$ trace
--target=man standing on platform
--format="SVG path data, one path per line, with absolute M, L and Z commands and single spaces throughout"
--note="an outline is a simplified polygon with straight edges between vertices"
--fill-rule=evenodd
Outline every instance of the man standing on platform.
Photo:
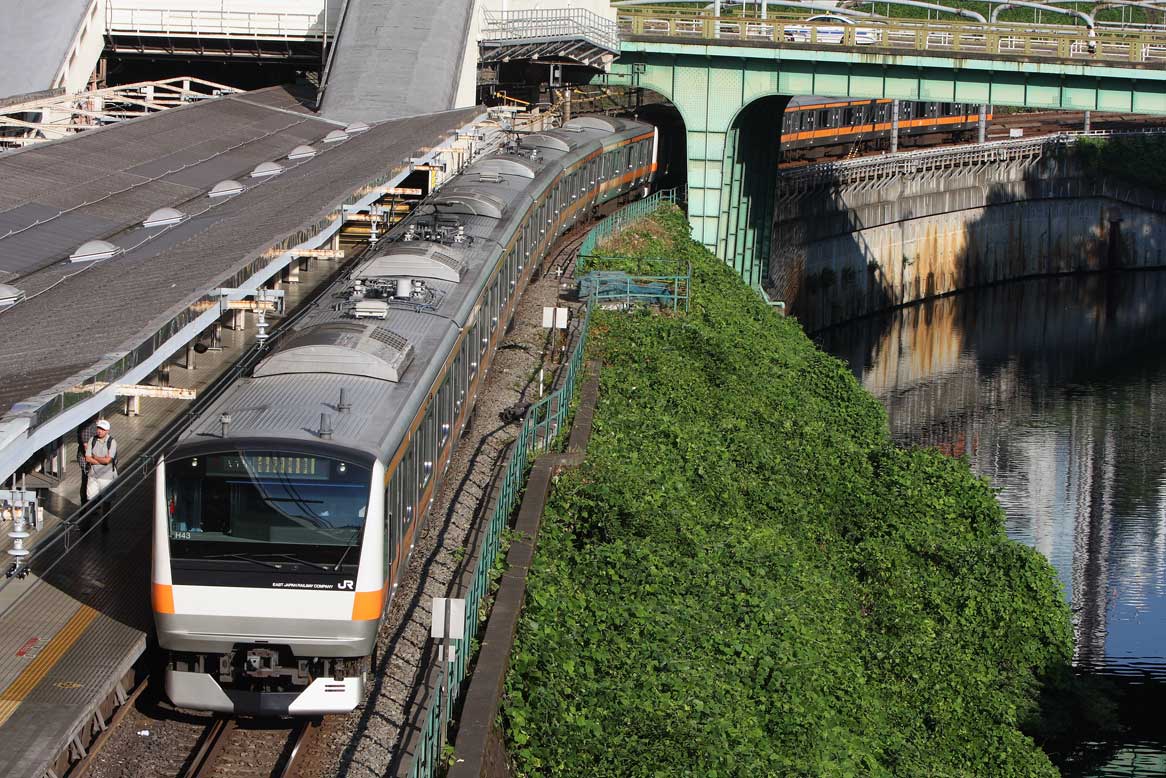
M 96 437 L 96 423 L 99 417 L 95 416 L 77 430 L 77 451 L 76 460 L 79 466 L 81 474 L 79 504 L 83 506 L 88 500 L 87 490 L 90 465 L 86 460 L 86 445 Z
M 116 468 L 117 445 L 110 431 L 111 427 L 109 420 L 99 419 L 96 423 L 95 436 L 86 441 L 84 461 L 89 465 L 87 484 L 87 499 L 94 499 L 111 484 L 117 475 Z

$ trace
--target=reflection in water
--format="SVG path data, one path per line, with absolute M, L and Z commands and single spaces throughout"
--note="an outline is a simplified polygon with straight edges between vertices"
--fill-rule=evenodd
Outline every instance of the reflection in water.
M 833 328 L 817 335 L 823 348 L 846 360 L 862 382 L 887 408 L 893 436 L 900 444 L 936 446 L 946 453 L 967 456 L 972 467 L 998 488 L 1010 536 L 1037 549 L 1053 563 L 1074 611 L 1075 661 L 1081 669 L 1118 679 L 1124 687 L 1143 689 L 1136 703 L 1159 709 L 1166 697 L 1156 682 L 1166 683 L 1166 436 L 1159 433 L 1166 427 L 1166 272 L 1146 272 L 1109 276 L 1067 277 L 1026 281 L 935 300 L 882 317 Z M 1108 743 L 1109 764 L 1087 775 L 1166 775 L 1166 731 L 1149 734 L 1131 731 L 1123 743 Z M 1151 700 L 1145 682 L 1154 682 Z

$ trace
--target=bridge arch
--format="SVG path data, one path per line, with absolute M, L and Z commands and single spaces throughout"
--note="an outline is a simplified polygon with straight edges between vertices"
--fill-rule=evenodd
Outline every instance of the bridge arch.
M 709 61 L 702 58 L 640 52 L 635 60 L 643 65 L 634 69 L 634 85 L 655 92 L 672 103 L 684 123 L 687 160 L 688 212 L 694 238 L 730 264 L 753 286 L 761 286 L 768 264 L 782 114 L 791 96 L 780 91 L 777 71 L 748 70 L 739 63 Z

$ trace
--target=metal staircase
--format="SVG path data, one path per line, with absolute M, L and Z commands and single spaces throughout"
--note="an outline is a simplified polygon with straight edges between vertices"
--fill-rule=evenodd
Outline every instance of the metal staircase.
M 481 54 L 480 62 L 484 64 L 522 60 L 553 60 L 569 62 L 604 70 L 619 52 L 619 31 L 616 23 L 589 10 L 564 8 L 511 11 L 504 12 L 485 10 L 480 42 Z

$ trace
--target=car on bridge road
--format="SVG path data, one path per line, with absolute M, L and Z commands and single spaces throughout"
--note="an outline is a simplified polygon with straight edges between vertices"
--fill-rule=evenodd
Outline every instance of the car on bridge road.
M 855 26 L 855 21 L 850 18 L 833 14 L 820 14 L 806 18 L 807 26 L 796 24 L 784 26 L 783 32 L 786 42 L 808 43 L 815 40 L 814 34 L 816 29 L 816 41 L 820 43 L 838 44 L 843 42 L 847 26 Z M 868 27 L 856 27 L 854 31 L 854 44 L 859 45 L 871 45 L 879 42 L 880 35 L 878 30 Z M 832 24 L 830 26 L 817 26 L 823 22 Z M 808 24 L 814 22 L 814 27 Z

